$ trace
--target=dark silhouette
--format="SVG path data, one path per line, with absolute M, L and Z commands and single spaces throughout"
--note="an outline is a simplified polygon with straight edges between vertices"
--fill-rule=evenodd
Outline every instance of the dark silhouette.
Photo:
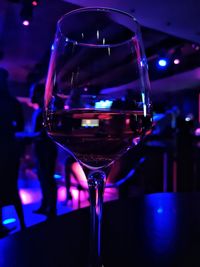
M 45 130 L 43 126 L 43 119 L 44 89 L 44 84 L 38 84 L 32 87 L 31 95 L 31 99 L 32 103 L 36 103 L 39 105 L 39 109 L 36 110 L 34 126 L 35 136 L 34 142 L 35 146 L 35 152 L 37 160 L 37 170 L 42 192 L 42 201 L 41 205 L 39 209 L 34 212 L 36 213 L 43 214 L 50 218 L 56 216 L 57 192 L 56 182 L 54 178 L 54 174 L 57 155 L 57 151 L 56 144 L 50 139 Z
M 177 119 L 176 143 L 176 147 L 177 149 L 176 154 L 177 162 L 177 190 L 183 192 L 190 192 L 194 190 L 194 184 L 195 186 L 194 179 L 194 161 L 195 163 L 194 154 L 194 147 L 195 149 L 194 142 L 193 130 L 194 128 L 194 120 L 193 118 L 189 118 L 188 122 L 184 117 L 180 115 Z
M 20 164 L 21 148 L 15 136 L 16 132 L 21 132 L 24 128 L 24 122 L 23 113 L 21 105 L 16 98 L 11 96 L 8 90 L 8 72 L 4 69 L 0 68 L 0 153 L 1 151 L 0 158 L 0 210 L 4 206 L 8 205 L 13 204 L 16 210 L 17 214 L 19 218 L 21 229 L 25 228 L 24 215 L 21 201 L 18 190 L 18 173 Z M 0 221 L 2 221 L 2 210 L 0 212 Z M 1 229 L 2 227 L 2 222 L 1 223 Z

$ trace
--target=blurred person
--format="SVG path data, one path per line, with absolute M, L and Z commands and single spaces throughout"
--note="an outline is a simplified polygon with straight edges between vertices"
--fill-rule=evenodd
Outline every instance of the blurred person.
M 24 122 L 23 113 L 21 105 L 16 98 L 12 97 L 9 92 L 8 87 L 8 78 L 9 74 L 6 69 L 0 68 L 0 152 L 1 150 L 0 159 L 0 210 L 0 232 L 6 233 L 6 231 L 2 224 L 2 207 L 8 205 L 13 204 L 16 210 L 17 214 L 19 218 L 21 229 L 24 229 L 25 227 L 24 217 L 22 205 L 18 190 L 18 177 L 20 162 L 21 150 L 15 134 L 24 130 Z
M 72 200 L 71 187 L 72 181 L 71 183 L 72 167 L 73 163 L 76 162 L 74 158 L 73 157 L 69 155 L 66 159 L 65 164 L 65 176 L 66 192 L 66 203 L 68 204 L 69 201 Z
M 69 201 L 72 201 L 71 186 L 73 186 L 75 181 L 76 186 L 79 191 L 83 190 L 86 190 L 87 186 L 87 181 L 86 174 L 87 176 L 87 172 L 85 169 L 85 172 L 80 164 L 73 156 L 69 154 L 66 159 L 65 164 L 65 174 L 66 192 L 66 203 L 68 204 Z
M 56 216 L 57 196 L 57 187 L 56 182 L 54 178 L 54 173 L 56 164 L 57 154 L 57 149 L 56 145 L 52 140 L 47 134 L 43 126 L 43 114 L 44 98 L 45 86 L 42 84 L 37 84 L 32 86 L 31 91 L 31 102 L 34 104 L 38 104 L 38 109 L 36 109 L 34 116 L 34 128 L 35 136 L 34 140 L 35 152 L 37 163 L 37 172 L 41 187 L 42 195 L 42 200 L 41 205 L 38 210 L 33 211 L 39 214 L 43 214 L 47 216 L 47 218 L 51 218 Z

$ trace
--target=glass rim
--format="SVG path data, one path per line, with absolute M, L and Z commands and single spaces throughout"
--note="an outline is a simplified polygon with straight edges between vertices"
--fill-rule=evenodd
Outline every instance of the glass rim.
M 78 8 L 66 13 L 58 20 L 57 25 L 57 29 L 61 36 L 66 39 L 66 42 L 72 43 L 78 46 L 92 47 L 95 48 L 102 48 L 115 47 L 122 46 L 122 45 L 130 43 L 134 37 L 134 36 L 124 41 L 118 43 L 112 44 L 101 44 L 89 43 L 79 42 L 75 40 L 73 40 L 69 38 L 64 34 L 62 33 L 61 26 L 62 21 L 67 17 L 69 17 L 72 15 L 88 11 L 95 11 L 112 12 L 123 15 L 130 18 L 132 20 L 136 27 L 135 35 L 137 35 L 140 30 L 140 25 L 136 18 L 127 12 L 115 8 L 96 6 L 88 6 L 90 7 L 86 7 Z

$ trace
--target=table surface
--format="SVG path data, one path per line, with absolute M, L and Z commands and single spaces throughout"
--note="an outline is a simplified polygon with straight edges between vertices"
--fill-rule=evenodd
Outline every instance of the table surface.
M 130 199 L 113 201 L 114 202 L 105 203 L 104 208 L 103 233 L 103 258 L 105 267 L 117 266 L 126 267 L 139 267 L 143 266 L 147 267 L 161 267 L 184 266 L 193 267 L 200 266 L 200 193 L 158 193 Z M 54 220 L 42 223 L 33 227 L 0 240 L 0 267 L 6 267 L 83 267 L 87 266 L 89 235 L 89 207 L 58 217 Z

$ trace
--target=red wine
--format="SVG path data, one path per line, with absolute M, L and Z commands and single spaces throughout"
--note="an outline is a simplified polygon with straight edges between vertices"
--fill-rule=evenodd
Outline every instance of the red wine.
M 144 116 L 143 111 L 129 111 L 117 112 L 105 110 L 89 109 L 73 109 L 71 110 L 52 112 L 47 115 L 46 124 L 48 134 L 60 145 L 71 152 L 84 164 L 94 167 L 106 166 L 107 165 L 120 156 L 129 148 L 133 145 L 133 140 L 138 137 L 142 136 L 151 126 L 151 115 Z

